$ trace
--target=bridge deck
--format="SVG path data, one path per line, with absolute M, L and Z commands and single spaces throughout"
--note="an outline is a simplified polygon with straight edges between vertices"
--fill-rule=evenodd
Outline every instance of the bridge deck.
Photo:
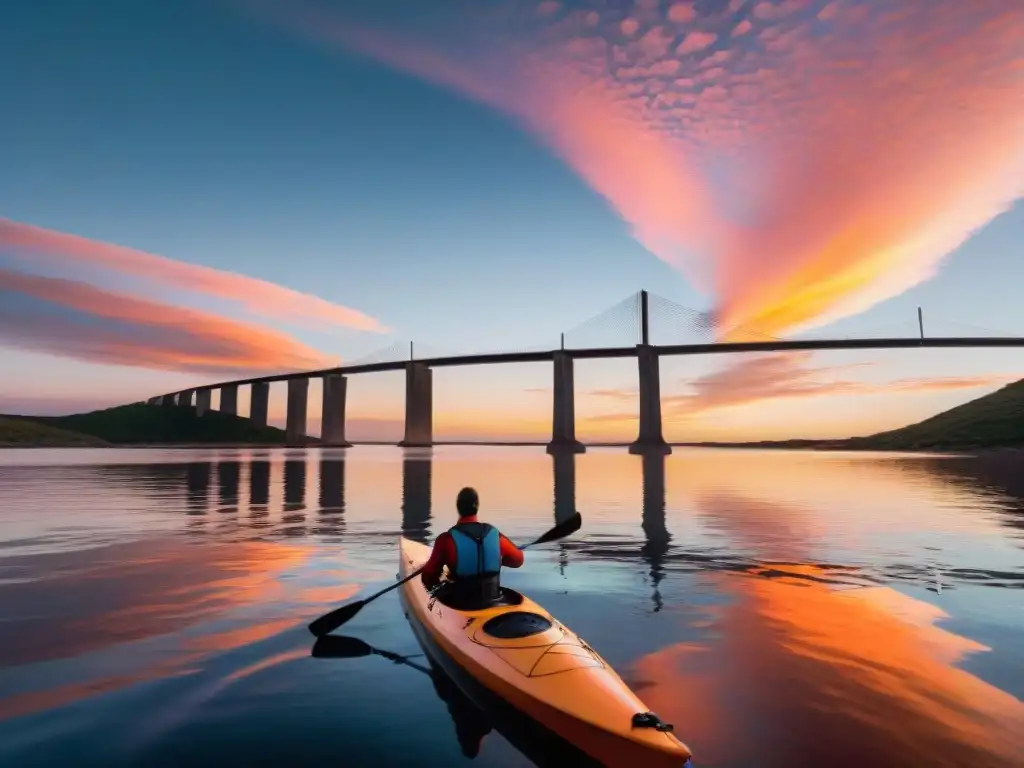
M 673 345 L 650 345 L 661 356 L 671 356 L 809 350 L 902 349 L 917 348 L 1007 348 L 1024 347 L 1024 337 L 928 337 L 912 338 L 836 339 L 717 343 Z M 551 361 L 558 350 L 543 350 L 530 352 L 491 353 L 409 360 L 379 362 L 234 380 L 195 389 L 215 389 L 228 386 L 280 382 L 292 379 L 403 370 L 410 361 L 433 368 Z M 609 359 L 637 356 L 637 346 L 561 350 L 574 359 Z

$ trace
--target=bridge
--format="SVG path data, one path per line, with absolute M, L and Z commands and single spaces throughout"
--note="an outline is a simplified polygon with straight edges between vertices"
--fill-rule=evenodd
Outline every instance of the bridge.
M 251 386 L 249 419 L 260 425 L 267 425 L 270 383 L 287 382 L 286 446 L 301 446 L 308 442 L 306 433 L 309 380 L 321 377 L 323 386 L 321 446 L 349 447 L 345 427 L 347 376 L 377 372 L 405 370 L 406 378 L 404 439 L 397 444 L 408 448 L 433 446 L 433 408 L 432 369 L 442 367 L 543 362 L 553 363 L 552 435 L 546 449 L 552 455 L 584 453 L 586 447 L 575 437 L 574 376 L 573 362 L 577 359 L 637 358 L 639 386 L 639 425 L 637 438 L 629 447 L 630 453 L 664 455 L 672 452 L 662 433 L 659 359 L 666 356 L 750 353 L 806 350 L 1024 347 L 1024 336 L 1003 335 L 959 336 L 926 336 L 922 311 L 918 310 L 916 335 L 851 338 L 778 339 L 748 328 L 733 329 L 750 340 L 731 342 L 705 341 L 714 331 L 706 315 L 642 290 L 562 334 L 560 347 L 468 354 L 444 353 L 415 358 L 415 346 L 398 343 L 348 364 L 331 368 L 241 379 L 151 397 L 147 403 L 193 407 L 201 415 L 211 409 L 212 391 L 220 389 L 220 412 L 238 415 L 238 387 Z M 618 338 L 613 346 L 597 346 L 579 342 L 579 338 L 610 327 Z M 652 327 L 652 310 L 667 322 Z

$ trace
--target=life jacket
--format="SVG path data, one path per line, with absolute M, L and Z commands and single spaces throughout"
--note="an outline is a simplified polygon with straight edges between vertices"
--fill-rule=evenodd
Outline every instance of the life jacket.
M 484 606 L 500 597 L 500 578 L 501 558 L 500 535 L 496 528 L 486 523 L 472 522 L 457 524 L 449 529 L 456 551 L 456 562 L 453 570 L 452 601 L 460 604 Z

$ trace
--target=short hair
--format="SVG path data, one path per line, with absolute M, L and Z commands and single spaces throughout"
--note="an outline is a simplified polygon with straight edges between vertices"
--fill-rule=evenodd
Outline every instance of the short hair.
M 471 487 L 464 487 L 458 494 L 456 501 L 456 506 L 460 517 L 472 516 L 477 513 L 479 506 L 479 497 L 476 490 Z

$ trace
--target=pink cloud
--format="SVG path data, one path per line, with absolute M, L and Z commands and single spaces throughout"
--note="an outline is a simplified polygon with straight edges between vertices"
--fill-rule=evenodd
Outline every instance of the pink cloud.
M 694 21 L 696 18 L 696 13 L 691 2 L 677 2 L 670 5 L 667 15 L 669 21 L 680 24 Z
M 820 20 L 831 20 L 838 14 L 840 3 L 838 0 L 834 0 L 821 8 L 817 15 Z
M 656 57 L 661 38 L 640 36 L 640 13 L 604 31 L 606 45 L 577 48 L 572 41 L 602 33 L 588 21 L 604 5 L 583 2 L 549 25 L 532 13 L 524 23 L 510 24 L 517 6 L 495 3 L 503 12 L 481 11 L 442 40 L 416 30 L 398 31 L 384 16 L 376 29 L 356 26 L 342 14 L 319 16 L 314 25 L 292 6 L 281 16 L 311 34 L 448 87 L 514 116 L 605 198 L 649 251 L 678 269 L 714 303 L 719 337 L 729 339 L 740 326 L 777 336 L 857 313 L 933 276 L 950 253 L 1024 194 L 1024 89 L 1022 79 L 1024 5 L 996 0 L 905 0 L 896 13 L 877 13 L 863 0 L 835 0 L 827 6 L 802 0 L 763 2 L 699 13 L 675 51 Z M 660 12 L 643 10 L 643 27 L 650 29 L 672 23 L 670 5 Z M 697 101 L 677 98 L 675 82 L 696 82 Z M 709 63 L 712 42 L 728 41 L 730 57 Z M 756 38 L 742 34 L 756 18 Z
M 330 367 L 333 360 L 284 334 L 249 323 L 243 323 L 207 313 L 102 290 L 78 281 L 33 275 L 0 269 L 0 291 L 10 292 L 48 304 L 50 309 L 38 303 L 0 308 L 0 345 L 57 355 L 86 362 L 209 374 L 265 374 Z M 68 309 L 86 318 L 76 317 Z
M 562 7 L 561 3 L 554 0 L 545 0 L 537 5 L 537 13 L 541 16 L 551 16 L 556 14 L 560 11 Z
M 163 286 L 204 294 L 237 303 L 255 314 L 310 323 L 339 325 L 365 331 L 385 332 L 378 321 L 359 311 L 259 279 L 175 260 L 126 247 L 97 241 L 0 218 L 0 250 L 29 258 L 35 263 L 48 262 L 59 267 L 78 265 L 93 266 L 152 281 Z
M 637 41 L 637 46 L 646 59 L 661 59 L 668 53 L 675 35 L 661 26 L 653 26 Z M 677 64 L 679 62 L 661 62 Z
M 752 28 L 752 24 L 748 19 L 744 19 L 737 24 L 732 31 L 731 35 L 734 37 L 742 36 L 749 32 Z
M 683 56 L 701 51 L 707 48 L 717 40 L 717 34 L 704 32 L 695 31 L 688 34 L 676 49 L 678 55 Z

